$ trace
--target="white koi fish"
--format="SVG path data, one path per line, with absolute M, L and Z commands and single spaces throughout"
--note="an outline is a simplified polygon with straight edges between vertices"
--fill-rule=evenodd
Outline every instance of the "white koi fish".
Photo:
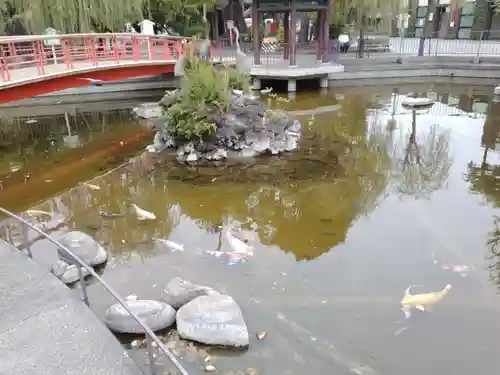
M 402 308 L 401 309 L 405 315 L 405 318 L 408 319 L 411 315 L 411 309 L 415 308 L 421 311 L 428 311 L 436 304 L 443 299 L 445 295 L 449 292 L 452 287 L 451 284 L 447 284 L 444 289 L 438 292 L 434 292 L 422 294 L 418 294 L 412 295 L 410 293 L 412 286 L 409 286 L 406 290 L 403 298 L 401 301 Z
M 94 184 L 86 183 L 82 184 L 92 190 L 99 190 L 102 189 L 98 186 Z
M 50 212 L 39 210 L 33 209 L 35 210 L 29 210 L 25 211 L 26 214 L 30 216 L 41 216 L 45 215 L 46 216 L 51 216 L 51 217 L 55 214 Z
M 132 204 L 132 206 L 134 209 L 138 220 L 154 220 L 156 219 L 156 215 L 153 213 L 140 208 L 136 204 Z
M 251 256 L 253 255 L 253 249 L 252 247 L 241 240 L 232 235 L 231 230 L 230 228 L 226 233 L 226 237 L 230 245 L 235 253 L 244 254 Z
M 165 245 L 170 248 L 174 251 L 184 251 L 184 245 L 171 241 L 167 239 L 157 238 L 153 239 Z

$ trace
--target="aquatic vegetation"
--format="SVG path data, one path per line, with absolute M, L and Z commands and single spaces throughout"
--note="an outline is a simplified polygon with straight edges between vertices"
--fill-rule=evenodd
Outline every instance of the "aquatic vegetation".
M 250 85 L 250 77 L 232 68 L 221 70 L 214 69 L 212 64 L 192 56 L 188 61 L 181 84 L 180 90 L 169 94 L 159 103 L 165 107 L 164 113 L 165 129 L 170 135 L 185 141 L 200 140 L 215 132 L 217 126 L 212 120 L 214 116 L 220 115 L 228 109 L 231 92 L 236 89 L 248 92 Z

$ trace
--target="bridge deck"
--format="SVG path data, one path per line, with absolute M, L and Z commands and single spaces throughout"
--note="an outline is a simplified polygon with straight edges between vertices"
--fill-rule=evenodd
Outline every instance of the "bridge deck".
M 0 375 L 25 375 L 29 374 L 44 375 L 66 374 L 91 375 L 139 375 L 141 371 L 125 353 L 123 348 L 112 334 L 98 319 L 83 302 L 77 299 L 71 291 L 52 275 L 44 271 L 30 259 L 2 240 L 0 242 Z
M 0 89 L 4 86 L 10 86 L 36 79 L 38 78 L 45 79 L 52 75 L 65 74 L 87 71 L 91 72 L 98 69 L 106 68 L 156 64 L 175 64 L 175 59 L 170 60 L 153 60 L 121 61 L 117 62 L 113 60 L 100 60 L 97 66 L 90 61 L 74 62 L 73 68 L 69 68 L 63 63 L 53 64 L 44 66 L 44 73 L 39 73 L 36 67 L 27 67 L 16 69 L 9 70 L 10 80 L 2 82 L 0 80 Z

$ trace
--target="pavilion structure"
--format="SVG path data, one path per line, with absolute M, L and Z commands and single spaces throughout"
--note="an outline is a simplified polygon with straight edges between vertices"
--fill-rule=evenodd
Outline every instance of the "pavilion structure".
M 326 63 L 329 61 L 329 22 L 332 6 L 332 0 L 252 0 L 252 25 L 260 25 L 263 13 L 272 14 L 276 16 L 280 13 L 284 15 L 284 53 L 283 58 L 289 62 L 289 67 L 297 67 L 297 33 L 296 26 L 298 18 L 297 12 L 317 12 L 319 29 L 317 33 L 317 60 Z M 254 55 L 254 65 L 261 65 L 261 55 L 260 44 L 261 38 L 260 31 L 260 27 L 252 27 L 252 35 Z
M 320 86 L 324 88 L 328 87 L 329 79 L 335 73 L 344 72 L 344 67 L 338 64 L 330 63 L 330 52 L 329 21 L 332 9 L 332 0 L 252 0 L 252 23 L 253 63 L 249 74 L 253 77 L 253 87 L 260 88 L 262 80 L 288 80 L 288 92 L 296 92 L 296 80 L 316 78 L 320 79 Z M 274 14 L 275 18 L 278 14 L 283 14 L 284 24 L 284 46 L 282 59 L 277 56 L 269 56 L 267 52 L 263 59 L 261 45 L 262 38 L 260 25 L 264 14 Z M 316 55 L 305 53 L 298 53 L 297 30 L 298 12 L 317 12 L 318 18 L 316 34 L 317 49 Z

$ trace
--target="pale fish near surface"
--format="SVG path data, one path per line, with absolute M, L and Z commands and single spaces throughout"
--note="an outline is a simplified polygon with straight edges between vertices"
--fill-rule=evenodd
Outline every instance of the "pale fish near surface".
M 231 230 L 232 229 L 228 229 L 226 233 L 226 238 L 230 245 L 233 249 L 235 253 L 241 254 L 245 254 L 249 256 L 253 256 L 253 248 L 241 240 L 232 235 Z
M 407 288 L 401 301 L 402 308 L 401 308 L 407 320 L 411 315 L 411 310 L 415 308 L 421 311 L 427 311 L 443 299 L 446 294 L 451 290 L 452 286 L 451 284 L 447 284 L 441 291 L 422 294 L 416 294 L 414 295 L 410 294 L 411 286 Z
M 267 336 L 267 332 L 265 331 L 261 331 L 263 332 L 258 332 L 256 335 L 256 336 L 258 340 L 262 340 Z
M 137 216 L 138 220 L 154 220 L 156 219 L 156 215 L 153 213 L 145 210 L 137 206 L 136 204 L 132 204 L 132 206 L 134 209 Z
M 102 189 L 98 186 L 94 184 L 86 183 L 82 184 L 92 190 L 99 190 Z
M 154 238 L 154 240 L 161 242 L 163 244 L 164 244 L 172 249 L 172 250 L 177 251 L 184 251 L 184 245 L 171 241 L 167 239 L 158 238 Z
M 38 216 L 43 215 L 52 217 L 54 214 L 55 213 L 39 210 L 29 210 L 25 211 L 25 213 L 30 216 Z

